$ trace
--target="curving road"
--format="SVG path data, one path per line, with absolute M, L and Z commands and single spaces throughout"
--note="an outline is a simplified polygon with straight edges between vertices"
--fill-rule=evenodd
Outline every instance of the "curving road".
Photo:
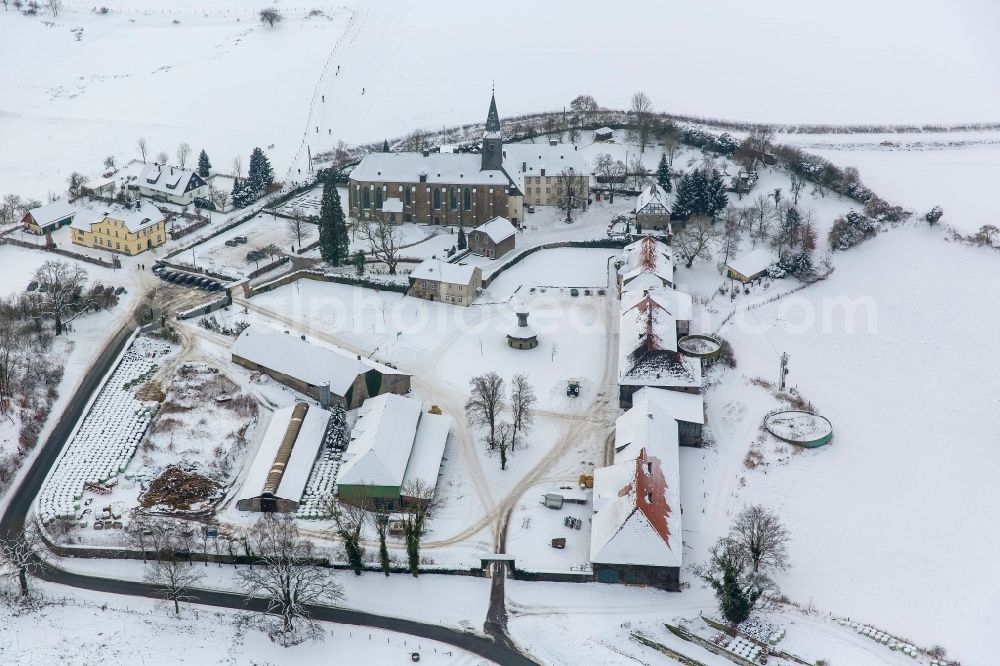
M 19 533 L 45 478 L 77 422 L 83 414 L 90 396 L 99 389 L 102 379 L 111 368 L 135 329 L 135 324 L 129 324 L 120 331 L 100 353 L 63 412 L 27 473 L 18 486 L 11 491 L 10 502 L 0 518 L 0 538 L 11 538 Z M 311 606 L 309 611 L 320 621 L 382 629 L 440 642 L 483 657 L 503 666 L 539 666 L 536 662 L 520 653 L 512 646 L 499 644 L 486 637 L 437 625 L 342 608 L 323 606 Z M 113 579 L 68 572 L 45 563 L 37 577 L 46 581 L 99 592 L 162 599 L 162 595 L 157 587 L 146 583 Z M 192 589 L 190 603 L 238 610 L 265 611 L 264 599 L 248 599 L 239 594 L 208 590 Z

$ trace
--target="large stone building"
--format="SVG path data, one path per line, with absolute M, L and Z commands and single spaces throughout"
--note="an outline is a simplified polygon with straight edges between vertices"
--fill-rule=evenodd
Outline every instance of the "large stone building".
M 480 267 L 463 264 L 454 264 L 438 259 L 430 258 L 421 263 L 409 276 L 410 287 L 407 293 L 412 297 L 466 306 L 471 305 L 482 285 L 482 273 Z
M 543 205 L 554 204 L 561 193 L 572 185 L 584 202 L 589 188 L 589 176 L 586 164 L 574 146 L 562 144 L 512 144 L 504 147 L 495 98 L 491 98 L 480 154 L 444 152 L 369 153 L 351 173 L 348 191 L 350 216 L 360 219 L 370 219 L 379 214 L 387 215 L 386 202 L 391 199 L 402 201 L 402 211 L 396 214 L 398 221 L 476 227 L 496 217 L 506 217 L 517 227 L 523 223 L 524 204 Z

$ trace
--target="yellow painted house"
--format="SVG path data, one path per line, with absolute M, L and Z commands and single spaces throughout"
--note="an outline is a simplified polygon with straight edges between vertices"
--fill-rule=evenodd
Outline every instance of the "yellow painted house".
M 103 249 L 129 255 L 135 255 L 163 244 L 166 240 L 165 218 L 156 206 L 138 201 L 122 206 L 115 206 L 103 212 L 95 212 L 89 215 L 82 212 L 71 223 L 73 242 L 83 246 Z

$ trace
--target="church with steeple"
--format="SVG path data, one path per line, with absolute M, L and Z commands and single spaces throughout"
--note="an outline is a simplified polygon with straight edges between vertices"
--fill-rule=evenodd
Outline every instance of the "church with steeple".
M 441 152 L 435 149 L 416 152 L 370 152 L 351 173 L 348 186 L 348 214 L 357 219 L 384 219 L 390 222 L 476 227 L 498 217 L 504 217 L 517 227 L 523 224 L 523 213 L 527 206 L 554 204 L 568 178 L 572 178 L 578 192 L 589 192 L 589 170 L 575 146 L 553 142 L 504 145 L 502 127 L 494 94 L 490 101 L 479 152 Z

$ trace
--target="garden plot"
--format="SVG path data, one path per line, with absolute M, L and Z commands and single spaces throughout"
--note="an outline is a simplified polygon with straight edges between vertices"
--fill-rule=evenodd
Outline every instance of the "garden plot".
M 287 215 L 293 215 L 297 214 L 305 216 L 318 217 L 320 212 L 320 204 L 322 196 L 323 186 L 317 186 L 305 192 L 296 195 L 286 202 L 277 208 L 277 212 Z M 338 188 L 342 190 L 341 193 L 342 202 L 346 202 L 346 189 Z
M 210 239 L 194 247 L 191 251 L 180 254 L 173 258 L 173 262 L 184 265 L 192 265 L 225 275 L 244 276 L 272 260 L 268 257 L 258 261 L 247 260 L 248 253 L 255 250 L 260 251 L 271 246 L 278 248 L 281 252 L 294 255 L 292 246 L 298 247 L 297 238 L 290 227 L 290 220 L 265 213 L 259 213 L 249 221 Z M 301 226 L 304 232 L 302 242 L 303 247 L 318 238 L 318 228 L 315 224 L 304 222 Z M 229 246 L 225 244 L 244 236 L 248 241 Z
M 85 494 L 107 494 L 131 460 L 155 410 L 155 401 L 141 400 L 136 394 L 135 388 L 147 379 L 173 350 L 169 344 L 146 337 L 138 337 L 127 350 L 63 452 L 56 466 L 45 483 L 38 499 L 40 517 L 46 524 L 58 518 L 73 519 L 78 517 Z
M 530 288 L 589 288 L 595 290 L 609 288 L 610 280 L 609 260 L 619 255 L 620 249 L 556 248 L 538 251 L 526 257 L 497 277 L 490 285 L 481 298 L 488 300 L 506 301 L 517 292 L 519 298 L 529 298 Z
M 220 487 L 229 484 L 239 469 L 256 427 L 258 407 L 256 399 L 242 391 L 237 384 L 214 368 L 203 363 L 187 362 L 179 366 L 164 396 L 156 386 L 144 386 L 142 390 L 160 394 L 162 402 L 149 429 L 149 435 L 142 443 L 138 463 L 130 468 L 128 475 L 147 491 L 140 500 L 146 509 L 157 505 L 159 511 L 196 510 L 207 506 L 213 494 L 157 492 L 157 480 L 169 474 L 180 481 L 190 480 L 192 486 L 208 487 L 199 477 L 205 477 Z

